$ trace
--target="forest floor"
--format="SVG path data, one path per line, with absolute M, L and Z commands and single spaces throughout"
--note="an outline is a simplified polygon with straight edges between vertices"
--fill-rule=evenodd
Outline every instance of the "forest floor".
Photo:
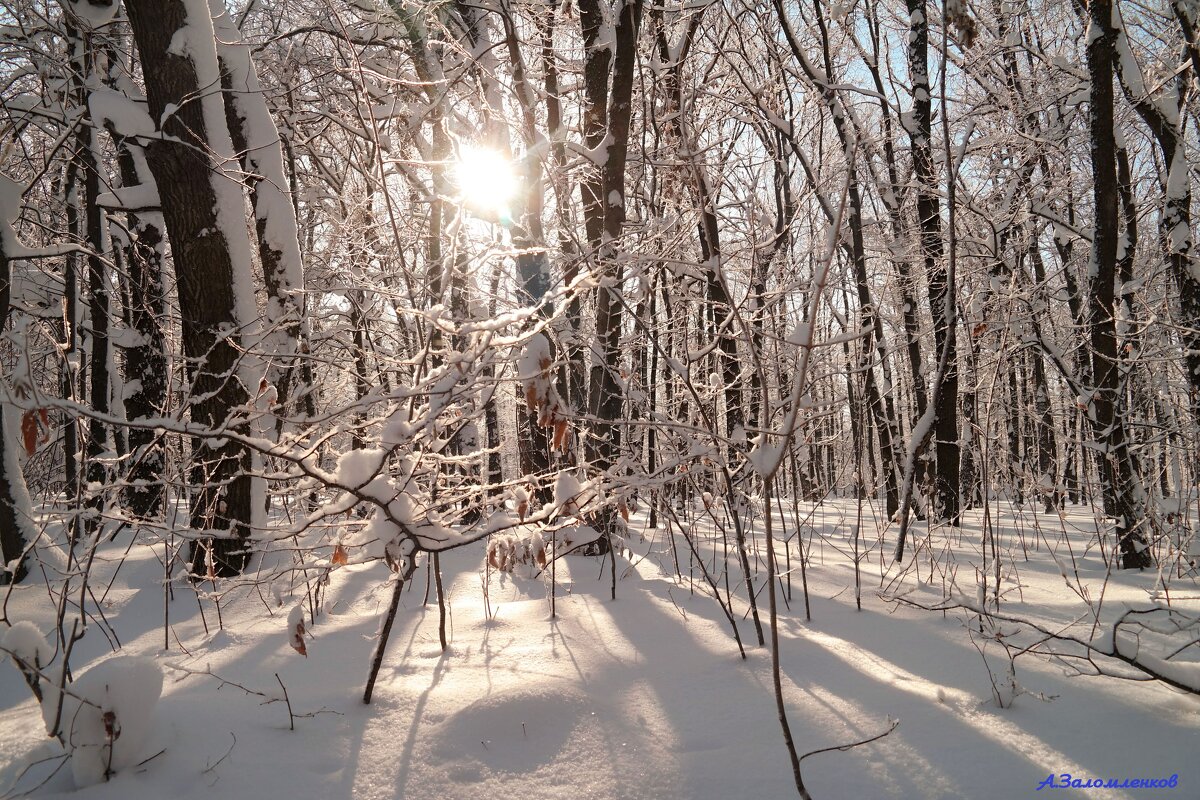
M 170 648 L 164 650 L 161 548 L 135 546 L 104 596 L 129 534 L 106 546 L 93 586 L 123 652 L 151 656 L 166 677 L 144 763 L 76 794 L 68 768 L 46 779 L 56 760 L 20 775 L 30 762 L 60 755 L 27 688 L 11 665 L 0 671 L 0 793 L 130 800 L 205 798 L 447 799 L 786 798 L 796 795 L 772 695 L 770 651 L 757 645 L 740 570 L 730 553 L 728 577 L 748 658 L 742 660 L 726 619 L 691 560 L 683 537 L 646 529 L 644 513 L 634 516 L 630 550 L 617 560 L 616 601 L 610 599 L 609 559 L 571 556 L 557 562 L 556 617 L 550 618 L 548 579 L 488 571 L 482 542 L 441 556 L 450 611 L 449 649 L 438 646 L 438 606 L 420 568 L 405 593 L 371 706 L 361 702 L 373 641 L 392 591 L 380 564 L 335 569 L 303 657 L 289 646 L 287 614 L 303 597 L 303 575 L 282 587 L 246 587 L 224 598 L 219 631 L 215 605 L 178 584 L 170 608 Z M 1200 797 L 1200 698 L 1154 683 L 1072 674 L 1072 663 L 1031 652 L 1016 658 L 1016 695 L 1002 687 L 1009 663 L 999 645 L 978 635 L 978 618 L 963 611 L 931 612 L 885 600 L 880 590 L 927 605 L 937 603 L 955 570 L 960 590 L 974 600 L 983 516 L 972 511 L 961 531 L 916 532 L 920 549 L 908 573 L 900 577 L 875 542 L 861 542 L 862 611 L 855 607 L 853 500 L 800 507 L 801 534 L 812 547 L 807 576 L 812 620 L 806 622 L 792 508 L 775 521 L 777 537 L 791 539 L 790 609 L 780 602 L 782 680 L 795 744 L 801 754 L 871 737 L 901 723 L 887 738 L 848 751 L 821 753 L 803 761 L 803 777 L 813 798 Z M 1103 597 L 1102 619 L 1165 594 L 1195 611 L 1200 595 L 1195 575 L 1108 571 L 1090 510 L 1074 508 L 1064 515 L 991 509 L 1002 566 L 1001 611 L 1052 627 L 1089 635 L 1089 609 Z M 36 574 L 7 601 L 9 620 L 30 620 L 49 635 L 54 613 Z M 1048 775 L 1109 780 L 1178 778 L 1175 789 L 1038 789 Z M 111 649 L 98 624 L 76 648 L 76 670 L 109 656 Z M 724 551 L 717 516 L 695 522 L 706 556 Z M 766 625 L 765 552 L 758 536 L 753 575 Z M 1037 642 L 1013 624 L 1001 628 L 1014 641 Z M 296 729 L 283 702 L 277 677 L 287 689 Z M 896 536 L 886 531 L 887 555 Z

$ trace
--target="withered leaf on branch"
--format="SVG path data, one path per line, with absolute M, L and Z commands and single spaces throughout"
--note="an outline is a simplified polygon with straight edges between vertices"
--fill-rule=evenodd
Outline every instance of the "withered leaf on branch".
M 304 639 L 306 631 L 304 620 L 304 615 L 302 606 L 298 605 L 290 612 L 288 619 L 288 628 L 290 636 L 290 646 L 300 654 L 306 657 L 307 653 L 306 645 Z

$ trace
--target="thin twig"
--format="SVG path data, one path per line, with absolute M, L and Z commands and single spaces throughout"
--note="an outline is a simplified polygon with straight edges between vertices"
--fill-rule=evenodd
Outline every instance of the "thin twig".
M 293 731 L 295 730 L 294 723 L 295 715 L 293 712 L 288 693 L 286 688 L 277 672 L 274 675 L 283 692 L 283 698 L 288 710 L 289 716 L 289 728 Z
M 214 771 L 216 767 L 230 756 L 237 742 L 235 734 L 231 731 L 230 734 L 233 740 L 229 748 L 222 757 L 215 762 L 206 767 L 201 773 L 204 774 Z
M 891 720 L 888 729 L 872 737 L 852 743 L 824 748 L 808 752 L 801 756 L 798 760 L 802 761 L 810 756 L 833 751 L 847 751 L 853 748 L 871 743 L 887 736 L 897 728 L 899 724 L 899 720 Z

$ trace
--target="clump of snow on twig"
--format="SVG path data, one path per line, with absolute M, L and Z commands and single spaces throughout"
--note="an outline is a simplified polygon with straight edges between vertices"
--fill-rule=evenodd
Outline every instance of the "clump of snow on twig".
M 111 774 L 140 763 L 144 757 L 143 750 L 152 727 L 154 712 L 162 690 L 162 673 L 158 665 L 148 658 L 135 656 L 118 656 L 94 666 L 69 685 L 62 699 L 61 721 L 63 741 L 71 757 L 72 774 L 79 789 L 104 781 Z M 51 687 L 43 704 L 43 716 L 52 717 L 57 707 L 57 687 Z
M 539 333 L 531 337 L 517 363 L 518 375 L 521 381 L 527 405 L 531 413 L 536 413 L 538 426 L 554 429 L 550 449 L 566 452 L 569 413 L 567 407 L 554 386 L 552 369 L 553 365 L 550 342 L 544 335 Z
M 287 623 L 290 639 L 290 646 L 300 654 L 307 657 L 307 651 L 304 639 L 306 631 L 304 620 L 304 613 L 302 605 L 298 605 L 293 608 L 289 614 Z
M 53 652 L 43 635 L 36 625 L 28 621 L 19 621 L 9 628 L 0 639 L 0 646 L 5 652 L 0 654 L 0 660 L 9 655 L 29 666 L 44 665 L 48 662 Z

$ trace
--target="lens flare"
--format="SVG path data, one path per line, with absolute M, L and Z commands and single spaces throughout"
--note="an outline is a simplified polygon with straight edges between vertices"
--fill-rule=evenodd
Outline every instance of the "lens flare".
M 510 161 L 496 150 L 465 145 L 459 152 L 458 159 L 453 168 L 453 176 L 464 205 L 479 213 L 503 218 L 510 214 L 511 204 L 519 189 L 519 182 Z

